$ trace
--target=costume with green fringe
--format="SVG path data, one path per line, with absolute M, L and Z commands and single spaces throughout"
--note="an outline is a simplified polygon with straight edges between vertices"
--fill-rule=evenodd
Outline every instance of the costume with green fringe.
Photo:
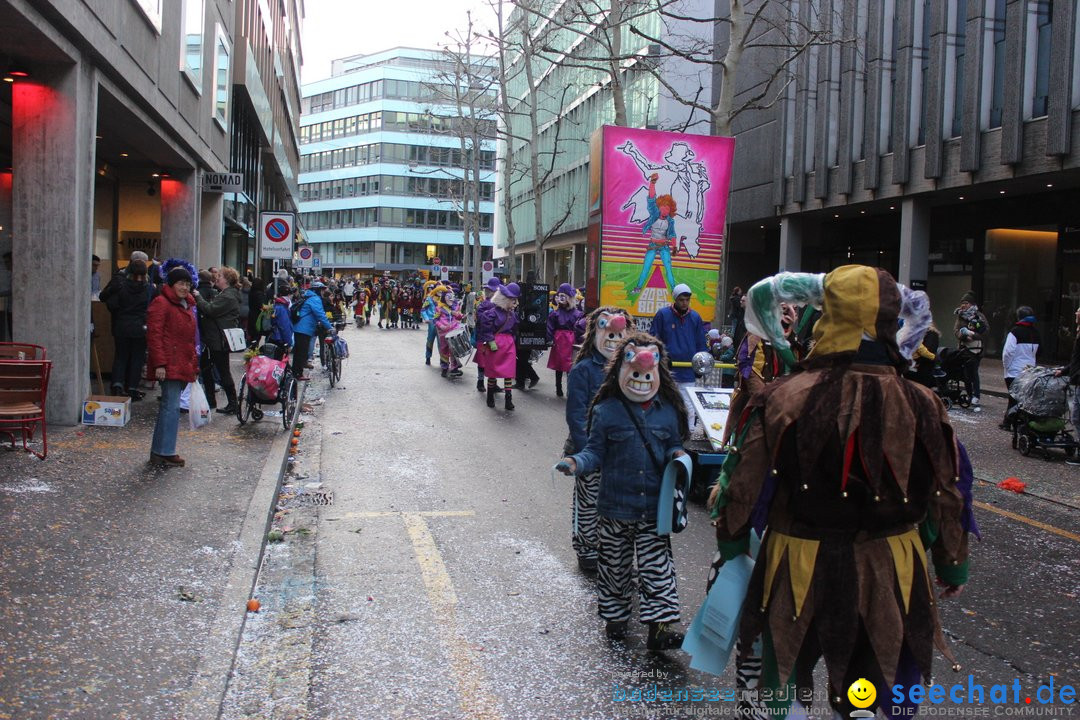
M 772 306 L 782 301 L 822 305 L 824 312 L 814 329 L 814 349 L 796 372 L 763 388 L 748 401 L 735 430 L 735 446 L 722 470 L 713 505 L 720 551 L 729 557 L 745 550 L 750 527 L 765 533 L 742 612 L 739 647 L 749 649 L 760 636 L 762 643 L 762 677 L 758 688 L 778 691 L 794 683 L 801 699 L 812 686 L 812 668 L 823 656 L 830 680 L 830 702 L 846 716 L 851 710 L 846 690 L 857 678 L 867 678 L 880 689 L 899 683 L 909 685 L 930 678 L 934 646 L 952 659 L 939 625 L 925 542 L 939 578 L 955 587 L 967 581 L 967 543 L 964 493 L 958 488 L 958 447 L 944 407 L 929 389 L 903 379 L 898 371 L 930 322 L 926 295 L 900 286 L 884 271 L 862 266 L 844 266 L 825 276 L 786 273 L 760 282 L 750 292 L 747 313 L 749 331 L 770 339 L 781 353 L 787 346 Z M 778 713 L 791 701 L 791 693 L 779 693 L 784 700 L 767 703 Z M 897 334 L 899 317 L 905 319 L 905 330 Z

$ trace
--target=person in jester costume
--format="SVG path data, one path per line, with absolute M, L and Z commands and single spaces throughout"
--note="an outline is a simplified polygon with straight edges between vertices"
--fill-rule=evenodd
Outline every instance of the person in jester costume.
M 562 452 L 566 456 L 583 451 L 588 439 L 587 414 L 594 397 L 605 377 L 607 363 L 631 326 L 632 319 L 625 310 L 610 305 L 594 310 L 587 318 L 583 342 L 567 380 L 567 401 L 565 413 L 569 433 Z M 578 559 L 579 569 L 588 574 L 596 573 L 597 566 L 598 518 L 596 504 L 600 481 L 600 472 L 594 472 L 587 475 L 576 474 L 573 495 L 573 521 L 572 544 Z
M 575 290 L 569 283 L 562 283 L 555 295 L 555 308 L 547 317 L 547 339 L 551 346 L 547 367 L 555 370 L 556 384 L 556 396 L 564 397 L 563 384 L 563 375 L 573 368 L 574 344 L 581 342 L 584 331 L 585 321 L 584 313 L 574 305 Z
M 874 708 L 893 718 L 915 708 L 894 707 L 884 688 L 929 682 L 935 646 L 956 665 L 941 631 L 930 573 L 932 564 L 944 598 L 958 595 L 968 579 L 968 533 L 978 533 L 971 510 L 970 464 L 955 438 L 942 402 L 928 389 L 900 375 L 932 320 L 927 295 L 900 285 L 884 270 L 850 264 L 823 275 L 784 273 L 758 282 L 747 295 L 747 330 L 769 341 L 790 366 L 795 364 L 781 321 L 780 302 L 812 305 L 824 309 L 813 330 L 814 348 L 794 373 L 761 388 L 748 401 L 737 422 L 732 449 L 709 500 L 723 558 L 747 551 L 751 529 L 763 536 L 739 623 L 739 656 L 744 662 L 760 641 L 761 677 L 756 686 L 780 691 L 794 684 L 798 698 L 790 716 L 799 716 L 812 695 L 813 667 L 824 657 L 831 707 L 846 718 L 854 708 L 846 691 L 862 677 L 880 688 Z M 794 693 L 776 692 L 766 699 L 770 717 L 782 716 Z

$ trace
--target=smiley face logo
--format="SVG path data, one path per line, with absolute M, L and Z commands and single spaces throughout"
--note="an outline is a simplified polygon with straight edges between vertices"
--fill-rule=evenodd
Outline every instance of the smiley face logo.
M 860 678 L 851 685 L 848 690 L 847 695 L 850 702 L 855 708 L 865 709 L 872 705 L 876 699 L 876 689 L 874 685 L 864 678 Z

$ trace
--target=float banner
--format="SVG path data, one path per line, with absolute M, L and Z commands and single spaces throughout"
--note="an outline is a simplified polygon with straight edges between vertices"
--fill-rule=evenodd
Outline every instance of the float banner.
M 599 304 L 621 306 L 643 321 L 673 301 L 671 293 L 676 284 L 686 284 L 692 289 L 692 306 L 707 323 L 713 320 L 723 246 L 725 221 L 735 140 L 731 138 L 607 126 L 602 128 L 601 215 Z

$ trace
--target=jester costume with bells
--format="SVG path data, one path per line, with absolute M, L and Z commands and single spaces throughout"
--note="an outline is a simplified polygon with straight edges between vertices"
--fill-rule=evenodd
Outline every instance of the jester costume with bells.
M 567 381 L 567 399 L 565 415 L 569 433 L 563 449 L 564 456 L 583 451 L 588 438 L 587 427 L 587 412 L 604 379 L 608 361 L 624 338 L 632 319 L 625 310 L 612 306 L 598 308 L 588 316 L 582 346 Z M 600 472 L 594 472 L 586 475 L 576 474 L 573 495 L 573 521 L 572 544 L 578 559 L 579 568 L 586 573 L 595 573 L 597 564 L 597 514 L 596 503 L 600 480 Z
M 515 336 L 519 320 L 516 310 L 521 292 L 516 282 L 498 288 L 492 297 L 490 306 L 478 310 L 476 339 L 478 361 L 484 369 L 487 381 L 487 407 L 494 407 L 498 379 L 503 379 L 504 405 L 505 410 L 513 410 L 512 387 L 516 373 L 517 356 L 515 346 Z
M 612 640 L 624 640 L 631 615 L 634 589 L 633 570 L 636 561 L 639 617 L 648 627 L 647 648 L 652 651 L 679 648 L 684 637 L 668 627 L 679 620 L 680 608 L 670 537 L 659 533 L 657 518 L 664 465 L 668 460 L 685 454 L 681 442 L 688 434 L 688 422 L 681 392 L 668 370 L 662 341 L 646 334 L 632 334 L 617 347 L 590 409 L 588 419 L 588 439 L 583 450 L 565 458 L 556 466 L 566 474 L 588 475 L 597 471 L 601 474 L 597 501 L 598 521 L 598 613 L 606 623 L 606 634 Z
M 461 321 L 463 317 L 454 292 L 451 288 L 444 286 L 439 286 L 434 291 L 432 295 L 435 301 L 435 314 L 433 324 L 437 331 L 441 373 L 443 377 L 458 377 L 462 375 L 459 362 L 452 352 L 447 337 L 448 333 L 462 327 Z
M 961 455 L 942 402 L 929 390 L 899 375 L 932 320 L 927 295 L 899 285 L 883 270 L 851 264 L 824 275 L 783 273 L 757 283 L 749 292 L 745 318 L 748 330 L 770 341 L 790 365 L 794 360 L 780 323 L 779 302 L 819 305 L 824 310 L 813 331 L 814 347 L 797 372 L 766 385 L 749 400 L 735 429 L 734 446 L 710 499 L 721 552 L 729 558 L 746 551 L 750 529 L 764 534 L 743 607 L 739 631 L 740 655 L 745 657 L 757 639 L 763 648 L 760 687 L 779 689 L 794 683 L 803 702 L 812 691 L 813 667 L 823 656 L 829 678 L 829 698 L 834 710 L 847 717 L 852 710 L 846 690 L 862 677 L 881 689 L 898 683 L 907 687 L 930 679 L 934 646 L 952 660 L 939 623 L 927 549 L 946 597 L 957 594 L 967 579 L 968 531 L 977 532 L 970 507 L 970 472 L 962 472 Z M 890 716 L 908 709 L 892 707 L 888 693 L 879 691 L 880 710 Z M 778 693 L 786 702 L 768 699 L 772 718 L 782 713 L 792 694 Z
M 551 346 L 547 367 L 555 371 L 557 397 L 563 397 L 563 374 L 569 372 L 573 366 L 574 345 L 582 340 L 585 322 L 584 313 L 574 305 L 575 290 L 569 283 L 562 283 L 555 296 L 555 309 L 547 317 L 547 339 Z

